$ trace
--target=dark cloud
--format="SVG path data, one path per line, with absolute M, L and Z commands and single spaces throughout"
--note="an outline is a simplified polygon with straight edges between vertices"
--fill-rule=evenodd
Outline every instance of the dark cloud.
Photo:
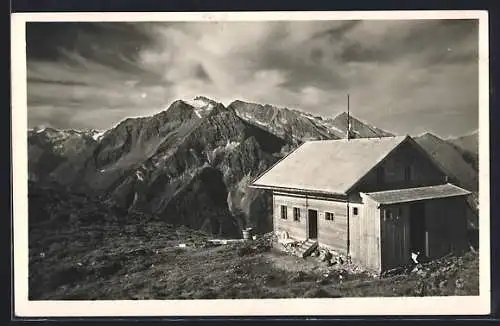
M 332 116 L 345 110 L 345 94 L 349 91 L 354 114 L 378 126 L 398 133 L 431 131 L 442 135 L 463 133 L 477 128 L 478 78 L 478 25 L 476 20 L 444 20 L 364 21 L 288 21 L 254 22 L 85 23 L 79 22 L 27 23 L 28 112 L 29 124 L 51 124 L 57 127 L 85 127 L 106 128 L 127 117 L 154 113 L 178 98 L 186 99 L 203 94 L 225 103 L 239 99 L 304 109 L 317 115 Z
M 209 75 L 203 66 L 200 64 L 201 65 L 197 65 L 195 71 L 195 76 L 201 80 L 207 82 L 212 82 L 212 81 Z
M 315 49 L 309 54 L 305 54 L 303 57 L 299 56 L 287 55 L 287 53 L 282 51 L 268 51 L 263 54 L 256 66 L 260 69 L 273 69 L 281 71 L 288 77 L 283 86 L 295 91 L 307 86 L 336 88 L 339 89 L 347 87 L 346 82 L 338 72 L 332 67 L 327 68 L 322 64 L 325 54 L 321 49 Z
M 35 77 L 31 77 L 28 73 L 28 81 L 29 79 L 31 85 L 35 84 L 33 83 L 50 84 L 64 86 L 88 86 L 88 83 L 79 81 L 59 80 L 55 80 L 50 78 L 50 76 L 49 76 L 45 79 L 46 78 Z
M 467 62 L 474 62 L 477 58 L 477 44 L 471 44 L 470 39 L 473 38 L 477 40 L 478 31 L 476 22 L 467 20 L 455 21 L 446 20 L 436 22 L 423 21 L 407 22 L 410 28 L 406 34 L 401 34 L 396 31 L 389 31 L 381 36 L 376 43 L 347 39 L 341 52 L 340 59 L 344 62 L 394 62 L 409 57 L 423 64 L 433 64 Z M 463 49 L 463 42 L 467 43 L 468 49 Z
M 28 22 L 26 27 L 27 59 L 57 60 L 65 56 L 62 51 L 78 53 L 84 57 L 98 61 L 104 58 L 110 62 L 109 57 L 115 57 L 119 54 L 132 61 L 136 58 L 138 50 L 155 42 L 153 36 L 147 33 L 145 27 L 139 27 L 135 24 L 123 22 L 109 23 L 79 22 Z

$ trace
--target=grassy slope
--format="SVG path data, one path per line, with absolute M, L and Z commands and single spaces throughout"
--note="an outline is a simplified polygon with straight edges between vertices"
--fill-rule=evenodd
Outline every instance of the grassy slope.
M 130 299 L 264 298 L 374 296 L 461 295 L 478 293 L 478 256 L 472 253 L 460 258 L 452 257 L 423 268 L 422 272 L 377 279 L 366 273 L 349 274 L 344 267 L 328 267 L 311 257 L 305 260 L 273 250 L 270 241 L 265 239 L 252 242 L 212 247 L 206 246 L 208 236 L 202 232 L 180 227 L 175 228 L 154 217 L 132 211 L 127 212 L 93 198 L 59 189 L 40 188 L 30 182 L 29 196 L 29 296 L 31 300 L 77 299 L 81 300 Z M 180 243 L 188 244 L 186 248 L 179 248 Z
M 274 298 L 307 297 L 452 295 L 478 294 L 478 257 L 471 253 L 461 258 L 449 258 L 440 263 L 433 263 L 425 275 L 398 275 L 379 279 L 373 278 L 366 274 L 349 274 L 338 268 L 327 268 L 311 257 L 307 261 L 278 252 L 262 244 L 252 251 L 252 244 L 236 244 L 205 248 L 200 246 L 206 238 L 204 234 L 184 229 L 176 230 L 161 222 L 151 222 L 99 227 L 84 227 L 77 230 L 41 231 L 31 230 L 30 267 L 30 299 L 77 299 L 81 300 L 130 299 L 191 299 L 214 298 Z M 188 243 L 188 248 L 178 248 L 178 243 Z

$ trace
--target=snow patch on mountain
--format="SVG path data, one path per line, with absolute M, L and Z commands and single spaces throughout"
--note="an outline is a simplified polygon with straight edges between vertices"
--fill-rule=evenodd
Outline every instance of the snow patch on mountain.
M 229 151 L 233 150 L 240 145 L 240 142 L 236 141 L 228 141 L 225 147 L 225 150 Z
M 259 120 L 253 115 L 249 113 L 245 112 L 239 112 L 238 115 L 245 120 L 251 122 L 255 123 L 262 126 L 268 126 L 269 124 L 265 122 Z
M 102 130 L 104 131 L 94 131 L 93 135 L 92 133 L 92 138 L 97 141 L 100 141 L 98 140 L 102 139 L 103 135 L 105 134 L 107 130 Z
M 205 116 L 210 112 L 212 111 L 216 104 L 215 102 L 207 98 L 203 97 L 196 97 L 196 98 L 189 100 L 183 100 L 183 102 L 193 107 L 194 113 L 199 117 L 197 118 L 201 118 Z

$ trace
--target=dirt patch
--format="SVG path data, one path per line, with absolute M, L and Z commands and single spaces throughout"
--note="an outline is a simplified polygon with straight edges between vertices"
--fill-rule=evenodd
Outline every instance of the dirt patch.
M 328 266 L 318 257 L 299 258 L 272 248 L 266 238 L 240 243 L 230 243 L 216 246 L 207 244 L 208 237 L 195 231 L 177 230 L 159 221 L 141 222 L 141 223 L 97 225 L 77 228 L 43 229 L 31 228 L 30 235 L 29 294 L 31 300 L 110 300 L 181 299 L 278 298 L 325 298 L 371 296 L 467 295 L 478 293 L 478 254 L 471 253 L 463 257 L 451 257 L 421 266 L 422 272 L 394 275 L 383 278 L 374 278 L 367 274 L 350 272 L 348 265 Z

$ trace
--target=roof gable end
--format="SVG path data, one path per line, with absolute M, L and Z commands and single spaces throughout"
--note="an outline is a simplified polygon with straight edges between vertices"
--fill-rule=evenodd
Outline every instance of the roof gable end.
M 358 185 L 362 183 L 369 174 L 383 164 L 396 152 L 400 149 L 403 145 L 408 144 L 415 150 L 424 157 L 439 171 L 444 175 L 447 175 L 443 167 L 421 146 L 411 137 L 408 135 L 383 158 L 373 166 L 350 187 L 347 192 L 353 191 Z

